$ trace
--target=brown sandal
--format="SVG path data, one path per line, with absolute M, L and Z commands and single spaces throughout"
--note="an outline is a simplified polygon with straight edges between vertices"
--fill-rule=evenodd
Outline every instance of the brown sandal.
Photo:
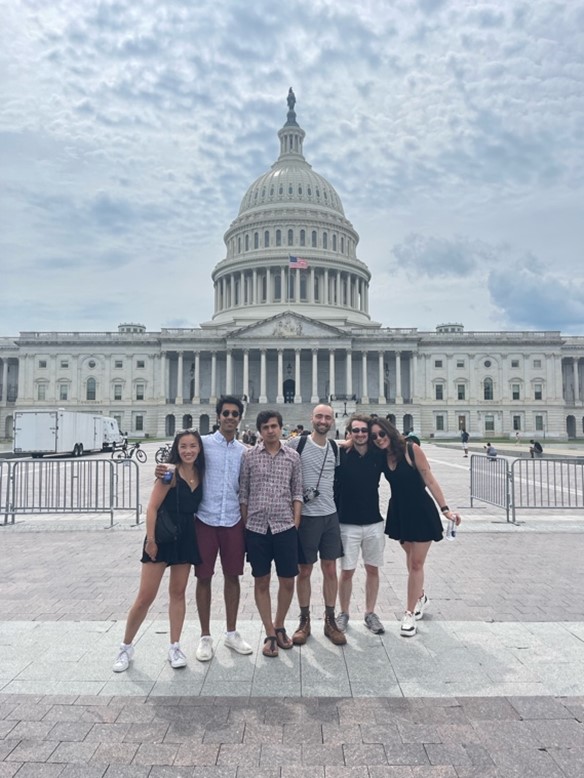
M 264 641 L 264 646 L 262 652 L 264 656 L 269 657 L 278 657 L 278 645 L 276 636 L 267 636 Z
M 287 634 L 285 627 L 275 629 L 277 643 L 280 648 L 287 650 L 293 648 L 293 642 Z

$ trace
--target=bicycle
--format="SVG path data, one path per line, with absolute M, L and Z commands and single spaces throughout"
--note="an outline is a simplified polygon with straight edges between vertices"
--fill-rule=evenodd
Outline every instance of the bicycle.
M 145 463 L 148 458 L 146 452 L 140 448 L 140 442 L 136 442 L 129 447 L 127 442 L 125 442 L 118 448 L 113 450 L 111 457 L 114 460 L 118 462 L 126 460 L 135 457 L 138 462 Z
M 165 463 L 167 461 L 171 448 L 171 444 L 168 443 L 163 445 L 156 451 L 155 456 L 155 460 L 157 464 Z

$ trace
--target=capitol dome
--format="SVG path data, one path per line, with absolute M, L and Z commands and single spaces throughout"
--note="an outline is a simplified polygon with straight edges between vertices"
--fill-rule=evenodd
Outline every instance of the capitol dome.
M 287 122 L 278 132 L 281 153 L 270 169 L 253 182 L 242 199 L 238 215 L 224 235 L 227 255 L 214 269 L 215 309 L 213 323 L 240 326 L 292 309 L 330 324 L 345 325 L 350 324 L 371 325 L 368 308 L 369 269 L 355 256 L 359 236 L 345 216 L 341 200 L 335 189 L 325 178 L 314 171 L 303 155 L 304 130 L 297 124 L 294 92 L 289 89 Z

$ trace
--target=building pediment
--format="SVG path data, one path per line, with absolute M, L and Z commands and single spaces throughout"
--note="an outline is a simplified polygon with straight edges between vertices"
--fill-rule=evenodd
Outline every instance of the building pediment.
M 232 331 L 228 334 L 228 338 L 250 338 L 286 340 L 313 338 L 346 338 L 350 335 L 344 330 L 321 322 L 306 316 L 291 312 L 287 312 L 270 317 L 265 320 Z

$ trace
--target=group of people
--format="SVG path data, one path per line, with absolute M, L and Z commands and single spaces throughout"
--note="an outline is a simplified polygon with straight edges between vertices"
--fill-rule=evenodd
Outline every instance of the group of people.
M 134 654 L 133 641 L 155 598 L 166 567 L 170 567 L 169 596 L 170 644 L 167 657 L 172 668 L 184 667 L 188 661 L 179 644 L 186 611 L 186 590 L 191 566 L 195 566 L 196 597 L 201 633 L 195 657 L 202 662 L 213 659 L 214 645 L 210 630 L 212 581 L 218 556 L 223 570 L 226 624 L 225 645 L 239 654 L 251 654 L 253 649 L 237 630 L 240 588 L 246 552 L 254 580 L 255 602 L 266 633 L 262 651 L 266 657 L 276 657 L 280 651 L 305 644 L 311 634 L 311 578 L 314 565 L 320 560 L 324 603 L 324 634 L 334 645 L 344 645 L 349 624 L 353 577 L 361 554 L 366 573 L 364 625 L 376 635 L 386 631 L 375 611 L 386 535 L 403 545 L 408 573 L 407 604 L 400 628 L 401 636 L 411 637 L 430 602 L 424 590 L 424 563 L 432 542 L 443 539 L 441 515 L 458 525 L 462 517 L 450 509 L 420 446 L 400 434 L 390 420 L 356 414 L 347 420 L 347 438 L 339 444 L 328 437 L 334 425 L 334 411 L 328 404 L 318 404 L 311 415 L 312 431 L 282 440 L 283 421 L 279 411 L 261 410 L 256 419 L 258 442 L 250 447 L 236 439 L 244 404 L 235 396 L 222 396 L 217 403 L 217 430 L 202 437 L 193 429 L 176 434 L 167 463 L 157 466 L 155 483 L 147 509 L 140 588 L 128 615 L 124 637 L 112 669 L 116 672 L 127 670 Z M 176 521 L 176 540 L 156 543 L 156 520 L 162 508 Z M 378 489 L 382 474 L 389 481 L 391 492 L 386 521 L 380 514 Z M 289 635 L 285 624 L 295 586 L 300 613 L 297 628 Z M 275 614 L 269 593 L 273 563 L 278 580 Z M 334 615 L 338 596 L 341 611 Z M 337 559 L 342 569 L 338 578 Z

